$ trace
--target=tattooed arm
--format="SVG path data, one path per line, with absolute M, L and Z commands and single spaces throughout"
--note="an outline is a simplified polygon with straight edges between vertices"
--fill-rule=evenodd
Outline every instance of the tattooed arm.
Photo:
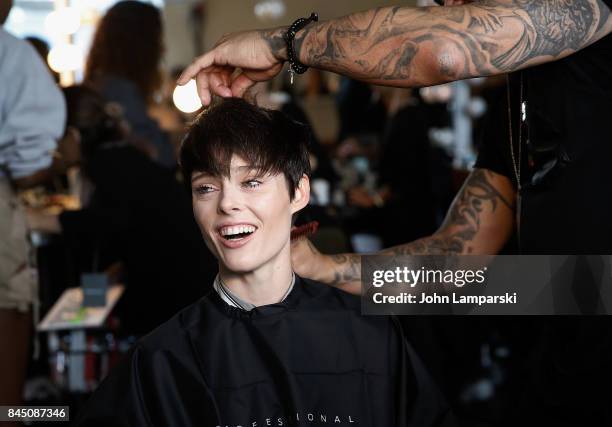
M 509 179 L 486 169 L 475 169 L 468 177 L 452 203 L 446 218 L 439 230 L 432 235 L 413 242 L 384 250 L 380 254 L 405 255 L 442 255 L 463 254 L 484 255 L 497 253 L 506 243 L 513 231 L 514 215 L 515 191 Z M 354 294 L 359 294 L 361 283 L 361 262 L 358 254 L 322 255 L 307 239 L 292 245 L 292 258 L 294 269 L 299 275 L 338 287 Z
M 309 25 L 295 36 L 295 48 L 301 61 L 306 65 L 336 72 L 373 83 L 395 86 L 424 86 L 471 77 L 504 73 L 558 59 L 580 50 L 612 31 L 611 10 L 600 0 L 480 0 L 456 6 L 418 8 L 408 7 L 387 7 L 349 15 L 345 17 Z M 179 83 L 183 84 L 195 76 L 202 100 L 207 105 L 210 101 L 211 92 L 223 96 L 242 96 L 245 90 L 257 82 L 269 79 L 279 73 L 287 56 L 283 35 L 287 27 L 225 35 L 211 51 L 196 59 L 182 74 Z
M 374 83 L 397 86 L 425 86 L 464 78 L 504 73 L 558 59 L 573 53 L 596 41 L 612 30 L 612 21 L 609 7 L 600 0 L 483 0 L 459 6 L 421 8 L 395 7 L 382 8 L 352 15 L 307 27 L 296 36 L 296 47 L 301 61 L 308 65 L 337 72 Z

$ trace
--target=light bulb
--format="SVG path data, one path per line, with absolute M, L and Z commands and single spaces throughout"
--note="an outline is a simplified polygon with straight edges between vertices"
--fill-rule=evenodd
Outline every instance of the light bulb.
M 59 73 L 78 70 L 83 66 L 83 55 L 81 51 L 77 46 L 69 44 L 61 44 L 52 48 L 47 57 L 47 61 L 51 69 Z
M 173 93 L 173 101 L 175 106 L 181 111 L 185 113 L 193 113 L 203 106 L 202 105 L 199 97 L 197 92 L 197 88 L 195 80 L 190 80 L 186 85 L 182 86 L 177 86 Z
M 258 2 L 254 7 L 254 12 L 257 18 L 263 21 L 267 21 L 274 20 L 281 18 L 285 13 L 286 7 L 282 0 L 264 0 Z
M 48 33 L 53 34 L 57 34 L 70 35 L 75 33 L 79 29 L 81 22 L 80 12 L 76 9 L 71 7 L 65 7 L 49 13 L 45 19 L 45 28 Z
M 8 17 L 7 21 L 15 25 L 21 25 L 25 22 L 26 16 L 26 15 L 25 11 L 21 8 L 16 6 L 12 8 Z

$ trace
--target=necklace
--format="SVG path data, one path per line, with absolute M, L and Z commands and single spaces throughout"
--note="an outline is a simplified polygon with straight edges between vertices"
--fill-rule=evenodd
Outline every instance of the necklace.
M 523 97 L 524 93 L 523 72 L 520 72 L 519 94 L 520 108 L 520 120 L 518 130 L 518 149 L 515 150 L 513 131 L 512 110 L 512 101 L 509 75 L 507 81 L 508 120 L 510 152 L 517 185 L 517 190 L 516 201 L 517 199 L 515 218 L 517 230 L 517 239 L 520 253 L 521 247 L 521 210 L 522 194 L 521 171 L 523 132 L 522 134 L 523 125 L 527 119 L 527 103 Z M 515 157 L 515 151 L 518 151 L 517 155 Z

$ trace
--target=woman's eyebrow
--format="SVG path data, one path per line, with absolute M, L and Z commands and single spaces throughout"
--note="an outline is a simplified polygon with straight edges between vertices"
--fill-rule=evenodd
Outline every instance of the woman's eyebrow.
M 262 168 L 252 165 L 242 165 L 240 166 L 235 166 L 231 168 L 230 174 L 238 174 L 254 172 L 258 174 L 263 174 Z M 195 172 L 192 174 L 191 183 L 201 178 L 206 177 L 206 178 L 217 177 L 213 174 L 206 172 L 203 171 L 199 172 Z
M 193 174 L 192 175 L 191 182 L 193 182 L 203 177 L 209 177 L 212 175 L 206 172 L 198 172 Z
M 254 172 L 258 174 L 262 174 L 262 168 L 252 165 L 243 165 L 241 166 L 237 166 L 232 168 L 232 172 L 237 173 L 247 173 Z

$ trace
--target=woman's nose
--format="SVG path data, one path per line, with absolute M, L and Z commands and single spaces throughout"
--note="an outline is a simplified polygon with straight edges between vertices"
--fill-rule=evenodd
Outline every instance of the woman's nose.
M 228 214 L 229 212 L 240 210 L 241 202 L 240 192 L 233 188 L 229 187 L 224 187 L 220 193 L 218 208 L 219 212 Z

